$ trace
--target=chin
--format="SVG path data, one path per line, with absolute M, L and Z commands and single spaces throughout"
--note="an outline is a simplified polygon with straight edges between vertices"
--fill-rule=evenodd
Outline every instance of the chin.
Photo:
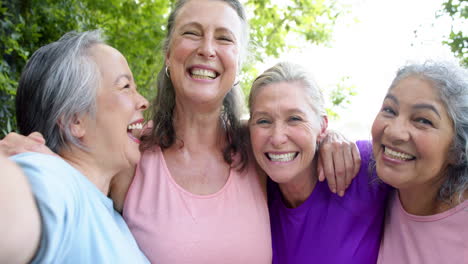
M 268 174 L 268 175 L 270 178 L 270 179 L 279 184 L 284 184 L 289 182 L 293 177 L 291 177 L 288 175 L 283 175 L 285 174 L 279 175 L 275 174 L 277 173 Z

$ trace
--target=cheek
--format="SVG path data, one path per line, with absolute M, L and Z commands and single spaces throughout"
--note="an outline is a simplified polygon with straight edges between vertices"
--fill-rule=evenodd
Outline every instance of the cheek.
M 377 116 L 374 121 L 371 128 L 371 133 L 373 140 L 376 139 L 380 138 L 383 132 L 383 129 L 384 125 L 382 120 Z
M 194 44 L 190 42 L 192 41 L 187 40 L 175 39 L 171 45 L 170 48 L 168 55 L 167 55 L 170 67 L 171 66 L 173 66 L 173 62 L 172 64 L 171 61 L 183 62 L 189 55 L 194 48 Z
M 252 150 L 255 156 L 262 155 L 263 155 L 264 148 L 265 148 L 268 143 L 268 139 L 269 137 L 267 131 L 258 127 L 251 127 L 250 130 L 250 135 Z
M 228 47 L 224 47 L 220 49 L 220 55 L 225 65 L 225 67 L 230 67 L 233 71 L 238 72 L 239 58 L 239 54 L 238 49 L 239 48 L 230 46 Z

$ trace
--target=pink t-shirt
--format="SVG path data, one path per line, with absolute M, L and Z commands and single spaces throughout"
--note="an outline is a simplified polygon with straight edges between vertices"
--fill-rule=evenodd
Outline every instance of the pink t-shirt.
M 177 184 L 170 174 L 160 147 L 156 147 L 151 151 L 145 151 L 137 168 L 135 177 L 127 194 L 124 206 L 123 215 L 131 231 L 135 237 L 141 249 L 152 263 L 167 264 L 244 263 L 250 263 L 254 264 L 271 263 L 272 256 L 269 217 L 266 198 L 261 184 L 254 167 L 250 166 L 243 172 L 232 169 L 224 187 L 216 193 L 209 195 L 196 195 L 187 191 Z
M 396 190 L 391 198 L 389 212 L 387 212 L 384 235 L 381 245 L 378 260 L 378 264 L 403 264 L 407 263 L 416 264 L 453 264 L 468 264 L 468 200 L 457 206 L 449 210 L 439 214 L 428 216 L 418 216 L 407 213 L 402 206 Z

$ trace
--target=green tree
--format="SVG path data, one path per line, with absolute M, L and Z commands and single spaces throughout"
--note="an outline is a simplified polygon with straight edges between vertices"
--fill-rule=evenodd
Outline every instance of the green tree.
M 264 0 L 244 0 L 243 2 L 250 18 L 249 22 L 251 26 L 251 60 L 246 63 L 241 78 L 241 84 L 245 94 L 249 94 L 251 84 L 253 80 L 259 73 L 254 66 L 256 62 L 262 62 L 269 57 L 279 57 L 280 54 L 288 50 L 296 48 L 296 41 L 305 41 L 311 43 L 327 43 L 331 36 L 335 22 L 340 13 L 344 9 L 334 0 L 292 0 L 286 1 Z
M 447 0 L 443 5 L 442 12 L 449 15 L 452 19 L 452 21 L 460 22 L 461 25 L 460 28 L 457 27 L 458 23 L 453 23 L 448 38 L 444 43 L 450 46 L 451 50 L 460 60 L 462 65 L 468 68 L 468 33 L 467 29 L 468 9 L 468 0 Z
M 134 74 L 139 90 L 149 100 L 155 95 L 154 79 L 163 62 L 161 51 L 167 17 L 175 1 L 171 0 L 12 0 L 4 1 L 0 0 L 0 50 L 2 58 L 0 62 L 0 138 L 10 131 L 15 130 L 14 97 L 21 71 L 30 55 L 38 48 L 57 39 L 65 33 L 72 30 L 79 31 L 102 28 L 108 38 L 108 43 L 121 51 L 126 57 Z M 314 43 L 324 43 L 330 38 L 334 22 L 340 11 L 335 0 L 291 0 L 287 1 L 269 0 L 241 0 L 246 7 L 250 21 L 253 47 L 250 60 L 246 63 L 240 76 L 245 93 L 249 93 L 251 81 L 258 73 L 254 68 L 254 62 L 263 60 L 270 56 L 276 57 L 287 49 L 295 48 L 288 41 L 293 38 L 297 38 Z

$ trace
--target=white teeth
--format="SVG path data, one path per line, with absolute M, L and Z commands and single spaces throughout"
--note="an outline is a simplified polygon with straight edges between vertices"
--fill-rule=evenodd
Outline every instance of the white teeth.
M 128 126 L 128 130 L 138 129 L 142 129 L 143 128 L 143 124 L 141 123 L 135 123 L 137 124 L 133 124 Z
M 290 161 L 294 159 L 296 155 L 296 152 L 290 152 L 292 153 L 278 154 L 267 153 L 267 154 L 270 159 L 275 162 L 286 162 Z
M 385 146 L 384 151 L 386 155 L 396 159 L 405 160 L 409 160 L 414 158 L 413 156 L 405 153 L 399 152 L 392 150 Z
M 210 70 L 204 69 L 203 69 L 196 68 L 191 70 L 191 75 L 196 78 L 203 79 L 212 79 L 216 77 L 216 72 Z

